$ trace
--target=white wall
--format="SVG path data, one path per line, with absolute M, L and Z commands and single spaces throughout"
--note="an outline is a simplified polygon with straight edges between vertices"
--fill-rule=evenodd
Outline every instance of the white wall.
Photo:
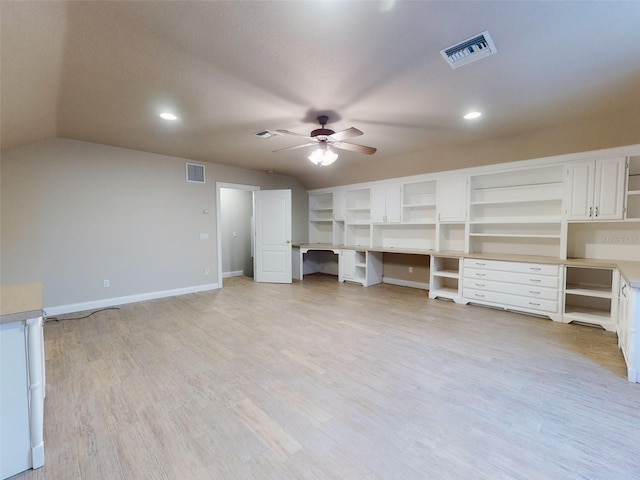
M 73 305 L 101 300 L 183 289 L 206 289 L 218 286 L 215 181 L 257 185 L 264 189 L 292 188 L 293 241 L 298 243 L 307 241 L 308 215 L 308 194 L 296 178 L 213 164 L 206 164 L 206 184 L 186 183 L 185 178 L 185 159 L 65 139 L 53 139 L 1 152 L 1 190 L 0 285 L 43 281 L 45 308 Z M 103 288 L 103 279 L 110 279 L 111 288 Z M 200 240 L 200 233 L 209 233 L 209 240 Z M 211 275 L 204 276 L 204 268 L 210 268 Z
M 253 276 L 253 260 L 251 254 L 251 218 L 253 214 L 253 192 L 246 190 L 227 188 L 220 188 L 221 229 L 222 267 L 223 275 L 235 272 L 240 272 L 247 276 Z

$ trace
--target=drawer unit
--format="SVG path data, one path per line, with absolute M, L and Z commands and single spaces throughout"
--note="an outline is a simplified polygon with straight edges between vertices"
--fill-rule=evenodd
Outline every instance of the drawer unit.
M 541 315 L 545 315 L 556 321 L 562 321 L 561 294 L 561 283 L 562 270 L 559 265 L 515 262 L 475 259 L 464 259 L 463 276 L 463 298 L 466 303 L 475 303 Z
M 534 313 L 555 314 L 558 312 L 558 302 L 547 300 L 534 298 L 530 298 L 502 293 L 470 289 L 465 289 L 464 294 L 466 299 L 475 303 L 483 303 L 501 307 L 507 309 L 520 310 Z
M 558 289 L 535 286 L 522 285 L 517 283 L 510 283 L 494 281 L 489 281 L 469 278 L 465 278 L 463 284 L 464 288 L 515 295 L 527 297 L 557 301 L 558 295 Z
M 503 272 L 510 272 L 551 276 L 558 276 L 560 269 L 560 265 L 548 264 L 541 264 L 518 262 L 513 262 L 465 258 L 464 261 L 464 268 L 477 268 L 485 270 L 493 270 Z
M 465 278 L 471 278 L 479 280 L 488 280 L 526 285 L 545 287 L 555 289 L 560 288 L 558 272 L 555 276 L 549 276 L 515 273 L 493 270 L 483 270 L 475 268 L 470 268 L 464 267 L 464 274 Z

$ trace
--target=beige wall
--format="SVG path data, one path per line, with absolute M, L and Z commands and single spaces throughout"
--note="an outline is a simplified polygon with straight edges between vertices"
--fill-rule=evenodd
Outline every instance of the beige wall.
M 215 181 L 255 185 L 265 189 L 292 189 L 293 242 L 299 243 L 307 241 L 308 211 L 308 194 L 295 178 L 206 163 L 206 184 L 186 183 L 185 178 L 185 159 L 65 139 L 53 139 L 1 152 L 1 257 L 0 284 L 9 284 L 42 281 L 44 285 L 44 306 L 52 307 L 169 290 L 199 287 L 217 283 L 217 248 L 215 190 Z M 110 279 L 111 288 L 103 288 L 103 279 Z M 209 240 L 200 240 L 200 233 L 209 233 Z M 203 276 L 204 268 L 210 268 L 211 276 Z
M 426 255 L 392 254 L 390 253 L 385 253 L 383 259 L 383 277 L 411 282 L 423 283 L 428 284 L 430 270 L 429 268 L 430 256 Z M 408 272 L 410 267 L 413 269 L 412 273 Z

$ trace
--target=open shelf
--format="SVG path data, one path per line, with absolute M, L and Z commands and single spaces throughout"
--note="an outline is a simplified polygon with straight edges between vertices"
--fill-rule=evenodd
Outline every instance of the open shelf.
M 379 224 L 373 225 L 373 233 L 372 235 L 373 247 L 390 248 L 410 249 L 431 250 L 435 249 L 435 232 L 436 228 L 434 224 Z
M 609 268 L 581 267 L 567 266 L 565 276 L 565 298 L 564 321 L 577 321 L 605 326 L 612 321 L 614 270 Z

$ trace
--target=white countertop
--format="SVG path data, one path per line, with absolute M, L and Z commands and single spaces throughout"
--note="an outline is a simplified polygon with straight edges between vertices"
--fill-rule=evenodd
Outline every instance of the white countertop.
M 323 250 L 344 249 L 390 253 L 416 254 L 423 255 L 434 255 L 457 258 L 476 258 L 481 259 L 553 264 L 577 266 L 607 268 L 617 268 L 631 288 L 640 289 L 640 261 L 631 261 L 596 259 L 584 259 L 572 258 L 564 260 L 560 258 L 525 255 L 472 253 L 468 254 L 456 251 L 438 251 L 422 249 L 389 248 L 323 244 L 302 244 L 293 246 L 301 248 Z

